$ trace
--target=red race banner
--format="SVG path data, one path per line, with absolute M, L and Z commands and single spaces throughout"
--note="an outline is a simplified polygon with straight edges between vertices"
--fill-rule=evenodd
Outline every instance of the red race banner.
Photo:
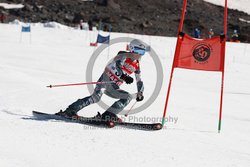
M 225 41 L 223 37 L 217 36 L 210 39 L 202 40 L 200 40 L 194 39 L 186 34 L 182 34 L 184 35 L 179 35 L 179 37 L 177 41 L 177 49 L 175 53 L 174 66 L 174 67 L 178 68 L 182 68 L 198 70 L 215 71 L 223 71 L 224 67 L 224 58 L 225 54 L 224 53 Z

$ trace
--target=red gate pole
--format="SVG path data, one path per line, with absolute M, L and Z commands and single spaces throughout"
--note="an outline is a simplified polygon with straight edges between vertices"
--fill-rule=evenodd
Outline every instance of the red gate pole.
M 165 121 L 165 120 L 167 108 L 170 92 L 172 83 L 173 74 L 175 66 L 173 65 L 175 64 L 176 54 L 179 50 L 178 41 L 180 40 L 180 36 L 179 35 L 181 31 L 182 33 L 184 19 L 186 10 L 187 2 L 187 0 L 183 0 L 183 5 L 181 19 L 178 31 L 177 39 L 177 43 L 175 51 L 174 59 L 173 60 L 171 72 L 169 82 L 168 89 L 167 93 L 166 98 L 164 109 L 162 120 L 162 124 L 164 127 Z
M 222 109 L 223 99 L 224 85 L 224 72 L 223 70 L 222 75 L 221 91 L 220 104 L 220 108 L 219 119 L 218 128 L 218 132 L 219 134 L 221 129 L 222 115 Z
M 183 5 L 181 18 L 179 27 L 178 31 L 178 35 L 180 31 L 181 32 L 183 28 L 183 26 L 185 15 L 187 3 L 187 0 L 183 0 Z
M 166 98 L 164 110 L 162 120 L 162 126 L 164 126 L 165 122 L 165 120 L 167 108 L 169 97 L 171 87 L 173 74 L 174 70 L 174 66 L 172 66 L 172 68 L 169 82 L 167 95 Z
M 224 18 L 224 33 L 225 37 L 223 42 L 223 46 L 221 55 L 223 55 L 222 58 L 223 58 L 222 63 L 223 63 L 222 66 L 222 73 L 221 88 L 220 106 L 219 120 L 218 127 L 218 133 L 220 133 L 222 120 L 222 110 L 223 100 L 224 84 L 224 72 L 225 56 L 225 49 L 226 45 L 227 33 L 227 0 L 225 0 Z
M 224 30 L 225 38 L 227 35 L 227 17 L 228 13 L 227 4 L 227 0 L 225 0 L 225 4 L 224 15 Z

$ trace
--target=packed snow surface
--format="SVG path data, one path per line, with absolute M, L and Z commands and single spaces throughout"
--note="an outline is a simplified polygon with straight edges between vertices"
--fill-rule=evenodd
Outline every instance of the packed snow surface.
M 13 9 L 22 8 L 25 6 L 21 4 L 14 4 L 4 3 L 0 3 L 0 7 L 2 7 L 6 9 Z
M 228 0 L 228 8 L 232 9 L 236 9 L 240 11 L 242 11 L 246 13 L 250 14 L 250 1 L 248 0 Z M 220 6 L 225 6 L 225 0 L 203 0 Z

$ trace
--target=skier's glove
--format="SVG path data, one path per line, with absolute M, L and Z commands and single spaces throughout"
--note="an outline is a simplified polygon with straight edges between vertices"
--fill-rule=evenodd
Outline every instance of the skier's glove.
M 136 101 L 138 101 L 138 102 L 143 100 L 144 98 L 143 93 L 142 92 L 138 92 L 137 95 Z
M 125 74 L 122 74 L 120 78 L 126 82 L 126 84 L 130 84 L 133 83 L 133 78 Z

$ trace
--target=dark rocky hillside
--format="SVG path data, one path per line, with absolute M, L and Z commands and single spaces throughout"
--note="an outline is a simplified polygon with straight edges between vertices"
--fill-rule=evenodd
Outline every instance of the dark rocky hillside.
M 21 20 L 27 20 L 33 22 L 42 22 L 53 21 L 72 26 L 76 26 L 80 19 L 83 19 L 86 23 L 89 19 L 97 23 L 101 20 L 103 22 L 112 23 L 113 31 L 118 32 L 124 32 L 155 35 L 172 36 L 176 36 L 180 17 L 181 14 L 182 0 L 96 0 L 92 1 L 76 0 L 0 0 L 0 2 L 17 3 L 21 3 L 26 6 L 21 9 L 13 9 L 7 10 L 0 7 L 0 11 L 5 13 L 7 17 L 6 21 L 11 21 L 17 18 Z M 184 29 L 186 33 L 192 33 L 194 28 L 199 27 L 204 38 L 207 34 L 207 31 L 212 27 L 217 35 L 223 30 L 223 8 L 200 0 L 189 0 Z M 250 16 L 243 12 L 235 10 L 228 10 L 228 36 L 230 36 L 235 28 L 240 32 L 240 40 L 243 42 L 250 42 L 250 23 L 239 21 L 242 19 L 250 21 Z

